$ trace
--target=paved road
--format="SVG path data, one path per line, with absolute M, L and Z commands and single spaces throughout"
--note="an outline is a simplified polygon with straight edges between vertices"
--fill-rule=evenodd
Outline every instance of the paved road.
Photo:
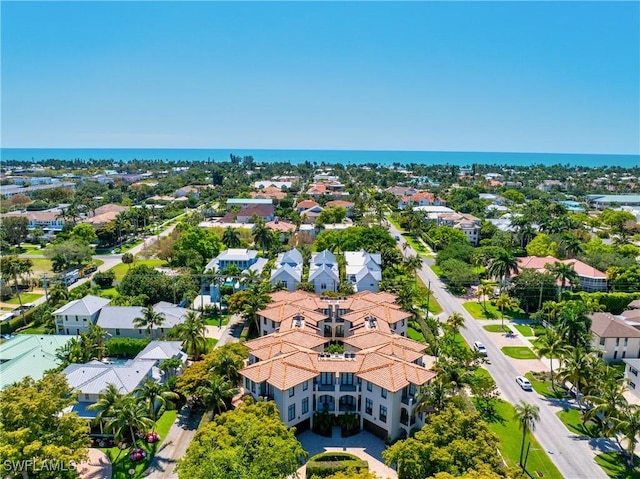
M 479 340 L 486 346 L 490 363 L 484 366 L 489 370 L 504 398 L 513 405 L 522 400 L 540 407 L 540 421 L 536 424 L 535 436 L 564 477 L 568 479 L 605 479 L 609 476 L 594 462 L 594 455 L 600 452 L 593 449 L 590 442 L 569 432 L 550 407 L 547 400 L 533 391 L 525 392 L 514 382 L 518 373 L 511 360 L 507 358 L 489 338 L 479 322 L 475 320 L 447 290 L 444 285 L 428 266 L 423 261 L 423 268 L 417 272 L 426 285 L 430 282 L 434 296 L 447 316 L 457 312 L 465 317 L 465 328 L 460 332 L 469 344 Z M 392 236 L 402 234 L 390 223 L 390 232 Z M 407 245 L 404 255 L 416 255 L 411 246 Z

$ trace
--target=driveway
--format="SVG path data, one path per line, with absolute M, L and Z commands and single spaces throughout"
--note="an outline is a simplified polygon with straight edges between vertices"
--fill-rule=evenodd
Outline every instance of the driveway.
M 362 431 L 356 435 L 346 438 L 341 437 L 339 427 L 333 427 L 333 436 L 330 438 L 320 436 L 308 430 L 300 434 L 298 438 L 303 447 L 303 449 L 309 453 L 309 458 L 317 454 L 324 452 L 344 452 L 352 454 L 368 462 L 370 471 L 374 473 L 381 479 L 397 479 L 397 472 L 385 465 L 382 459 L 382 452 L 385 448 L 384 442 L 380 439 L 366 431 Z M 306 474 L 306 464 L 298 470 L 299 477 L 304 478 Z
M 82 463 L 77 466 L 78 475 L 80 479 L 111 479 L 112 475 L 112 465 L 106 454 L 99 450 L 91 447 L 88 452 L 88 460 Z

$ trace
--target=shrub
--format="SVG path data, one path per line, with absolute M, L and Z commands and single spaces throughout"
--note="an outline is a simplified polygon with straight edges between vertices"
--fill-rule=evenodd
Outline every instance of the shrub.
M 111 338 L 106 343 L 107 351 L 109 356 L 119 356 L 134 357 L 146 347 L 149 342 L 149 339 L 121 338 Z
M 354 455 L 345 453 L 338 453 L 330 452 L 316 455 L 309 460 L 306 467 L 307 477 L 315 476 L 323 478 L 344 470 L 351 469 L 357 472 L 364 470 L 368 470 L 368 463 Z
M 99 272 L 95 274 L 93 280 L 100 288 L 105 289 L 112 287 L 113 283 L 115 279 L 115 272 L 111 270 L 104 272 Z
M 617 315 L 623 312 L 627 307 L 630 302 L 636 299 L 640 299 L 640 293 L 632 293 L 616 292 L 612 293 L 598 292 L 592 293 L 580 292 L 576 293 L 567 292 L 563 293 L 563 300 L 573 300 L 584 301 L 588 298 L 598 301 L 604 308 L 607 311 Z

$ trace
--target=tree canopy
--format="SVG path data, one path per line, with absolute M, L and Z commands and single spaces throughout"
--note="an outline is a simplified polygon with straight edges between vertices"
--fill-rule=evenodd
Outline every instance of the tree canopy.
M 178 464 L 178 477 L 192 479 L 213 479 L 233 477 L 244 479 L 270 479 L 285 478 L 295 472 L 307 454 L 296 438 L 293 429 L 288 429 L 280 419 L 274 402 L 258 402 L 218 415 L 210 423 L 203 427 L 190 445 L 184 457 Z

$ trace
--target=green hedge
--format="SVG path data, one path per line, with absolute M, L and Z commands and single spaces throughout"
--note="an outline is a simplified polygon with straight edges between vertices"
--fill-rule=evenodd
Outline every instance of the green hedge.
M 636 299 L 640 299 L 640 292 L 634 293 L 612 292 L 613 293 L 597 292 L 592 293 L 582 292 L 573 293 L 571 292 L 563 292 L 563 300 L 586 300 L 586 298 L 591 298 L 596 300 L 604 306 L 605 310 L 617 315 L 623 312 L 627 307 L 630 302 Z
M 0 334 L 9 334 L 24 326 L 26 320 L 27 326 L 31 322 L 31 318 L 36 311 L 40 309 L 44 305 L 40 305 L 25 312 L 24 319 L 22 313 L 14 318 L 7 321 L 3 321 L 0 325 Z
M 121 337 L 122 338 L 112 338 L 107 341 L 106 344 L 107 351 L 109 356 L 117 356 L 134 357 L 146 347 L 149 342 L 149 339 L 141 339 Z
M 317 476 L 321 478 L 326 477 L 341 471 L 345 471 L 350 468 L 358 472 L 362 470 L 368 470 L 368 463 L 354 455 L 346 453 L 332 452 L 318 454 L 310 459 L 306 466 L 306 471 L 307 477 Z

